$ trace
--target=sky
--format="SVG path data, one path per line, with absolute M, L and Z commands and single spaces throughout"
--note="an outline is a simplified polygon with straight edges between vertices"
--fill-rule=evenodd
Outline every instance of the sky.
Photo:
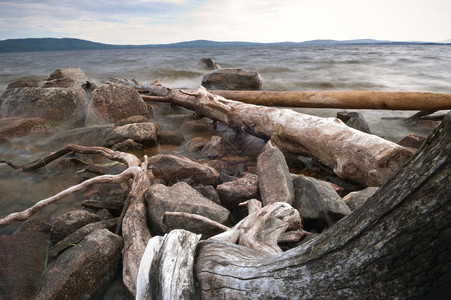
M 371 38 L 371 39 L 405 41 L 442 41 L 451 39 L 451 0 L 445 0 L 200 0 L 130 0 L 126 1 L 104 0 L 44 0 L 40 1 L 24 0 L 0 0 L 0 39 L 53 37 L 57 38 L 70 37 L 111 44 L 161 44 L 202 39 L 222 41 L 277 42 L 289 41 L 296 42 L 318 39 L 330 39 L 341 40 Z

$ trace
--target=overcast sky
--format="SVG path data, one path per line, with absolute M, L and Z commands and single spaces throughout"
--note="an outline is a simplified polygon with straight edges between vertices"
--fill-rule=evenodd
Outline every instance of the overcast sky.
M 220 41 L 244 41 L 261 42 L 302 41 L 316 39 L 334 39 L 338 40 L 367 38 L 406 41 L 440 41 L 451 39 L 451 0 L 131 0 L 125 1 L 103 0 L 44 0 L 40 1 L 24 0 L 0 0 L 0 39 L 39 37 L 71 37 L 112 44 L 143 44 L 168 43 L 201 39 Z

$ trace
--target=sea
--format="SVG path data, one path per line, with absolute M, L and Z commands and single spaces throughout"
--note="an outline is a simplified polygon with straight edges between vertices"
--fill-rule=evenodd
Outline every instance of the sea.
M 4 53 L 0 53 L 0 95 L 9 83 L 22 78 L 45 79 L 56 69 L 68 66 L 81 68 L 92 82 L 100 86 L 111 77 L 133 79 L 143 83 L 150 83 L 158 79 L 163 85 L 173 88 L 195 89 L 201 85 L 202 78 L 207 71 L 196 68 L 201 58 L 211 58 L 223 68 L 238 68 L 248 71 L 257 72 L 262 76 L 264 90 L 281 91 L 341 91 L 350 90 L 373 91 L 408 91 L 446 93 L 451 94 L 451 45 L 348 45 L 347 46 L 215 48 L 134 49 Z M 12 171 L 8 166 L 0 165 L 0 218 L 12 212 L 27 208 L 38 200 L 48 197 L 73 184 L 73 174 L 60 173 L 57 177 L 48 175 L 48 169 L 31 174 L 24 174 Z M 372 133 L 395 142 L 407 134 L 428 135 L 433 128 L 433 124 L 413 127 L 402 124 L 398 119 L 412 116 L 417 111 L 358 110 L 366 119 Z M 72 196 L 42 212 L 41 216 L 50 220 L 55 214 L 72 209 L 79 208 L 79 197 Z M 300 112 L 326 117 L 334 117 L 340 109 L 330 109 L 294 108 Z M 18 224 L 0 230 L 0 235 L 8 235 L 18 228 Z M 34 151 L 31 147 L 27 159 L 31 160 L 42 157 L 42 153 Z M 120 277 L 114 284 L 121 291 Z M 15 149 L 0 149 L 3 152 L 14 153 Z

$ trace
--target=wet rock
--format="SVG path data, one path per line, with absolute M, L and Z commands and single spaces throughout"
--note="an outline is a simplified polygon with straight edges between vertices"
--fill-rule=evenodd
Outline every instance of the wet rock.
M 212 168 L 193 161 L 185 157 L 172 155 L 159 155 L 154 158 L 152 169 L 153 175 L 157 178 L 163 179 L 170 182 L 176 182 L 177 180 L 188 179 L 196 184 L 214 184 L 218 181 L 219 174 L 216 170 Z
M 255 198 L 259 198 L 259 194 L 258 179 L 257 175 L 253 174 L 246 174 L 246 176 L 233 181 L 226 182 L 218 185 L 216 189 L 219 195 L 221 202 L 226 208 L 230 209 L 234 209 L 238 207 L 238 204 L 244 201 Z
M 129 151 L 135 151 L 143 149 L 143 144 L 138 143 L 131 139 L 127 139 L 127 140 L 121 142 L 113 145 L 111 148 L 113 150 L 126 152 Z
M 291 204 L 293 203 L 294 193 L 293 184 L 289 170 L 283 154 L 277 147 L 273 146 L 271 142 L 268 142 L 263 152 L 258 156 L 257 163 L 257 174 L 258 176 L 260 193 L 263 206 L 276 202 L 285 202 Z
M 44 137 L 52 135 L 56 133 L 56 130 L 51 123 L 43 119 L 39 118 L 31 118 L 14 117 L 10 118 L 0 118 L 0 138 L 40 137 Z
M 92 98 L 88 108 L 86 119 L 86 125 L 93 125 L 111 123 L 115 123 L 121 120 L 132 116 L 141 115 L 147 118 L 149 114 L 146 103 L 142 99 L 138 92 L 134 88 L 127 86 L 106 85 L 95 90 L 92 94 Z
M 184 212 L 201 215 L 222 224 L 227 224 L 229 216 L 229 211 L 223 207 L 215 203 L 204 196 L 186 183 L 181 182 L 169 187 L 161 184 L 156 184 L 150 187 L 146 194 L 146 199 L 148 206 L 148 211 L 149 221 L 152 226 L 152 229 L 159 233 L 169 232 L 162 222 L 162 217 L 165 212 Z M 184 229 L 195 233 L 202 234 L 203 239 L 218 233 L 217 228 L 194 219 L 182 217 L 171 217 L 167 216 L 166 221 L 170 229 Z
M 87 76 L 86 75 L 80 68 L 66 67 L 64 68 L 58 69 L 53 72 L 47 79 L 47 81 L 57 80 L 64 79 L 68 79 L 72 81 L 81 85 L 87 82 L 88 80 Z
M 226 143 L 222 137 L 218 136 L 212 136 L 209 142 L 205 145 L 201 151 L 201 154 L 211 159 L 221 158 L 227 155 L 227 150 Z
M 397 142 L 397 144 L 401 146 L 413 148 L 418 149 L 420 148 L 426 139 L 425 137 L 411 134 L 409 134 Z
M 368 187 L 360 191 L 351 192 L 342 199 L 345 204 L 353 211 L 359 206 L 360 206 L 367 201 L 366 200 L 374 194 L 378 189 L 378 187 Z
M 194 189 L 202 194 L 202 195 L 211 200 L 217 204 L 221 205 L 221 203 L 218 192 L 216 190 L 212 185 L 204 185 L 206 186 L 202 186 L 194 187 Z
M 221 69 L 210 72 L 203 76 L 202 81 L 202 86 L 208 89 L 215 90 L 213 89 L 222 90 L 260 90 L 262 87 L 262 78 L 258 73 L 254 72 L 249 72 L 239 69 L 235 69 L 230 68 L 226 69 Z
M 371 133 L 368 125 L 366 121 L 362 115 L 360 113 L 356 112 L 349 112 L 343 111 L 345 112 L 338 112 L 337 114 L 337 118 L 341 120 L 348 126 L 366 133 Z
M 312 177 L 307 177 L 302 175 L 293 180 L 295 196 L 292 206 L 298 210 L 301 216 L 303 224 L 308 231 L 311 228 L 320 232 L 324 229 L 329 227 L 336 223 L 339 220 L 350 213 L 352 212 L 332 187 L 326 182 L 318 180 Z
M 188 151 L 199 151 L 207 144 L 209 140 L 204 138 L 196 137 L 186 143 L 185 146 L 186 147 Z
M 143 123 L 136 123 L 115 127 L 107 137 L 105 144 L 110 146 L 124 141 L 130 139 L 138 143 L 148 146 L 154 146 L 157 144 L 158 134 L 158 128 L 155 123 L 149 122 Z
M 118 223 L 118 218 L 113 218 L 115 219 L 111 219 L 97 222 L 88 224 L 78 229 L 72 233 L 67 236 L 59 242 L 52 246 L 49 253 L 51 257 L 56 257 L 65 250 L 80 242 L 87 236 L 93 232 L 102 229 L 107 229 L 113 232 L 115 230 Z
M 13 82 L 9 84 L 8 85 L 6 89 L 10 89 L 28 87 L 40 87 L 41 85 L 41 81 L 37 79 L 20 79 L 18 80 Z
M 52 223 L 50 238 L 52 243 L 58 242 L 68 235 L 80 228 L 90 223 L 97 222 L 101 219 L 96 215 L 90 212 L 83 210 L 74 210 L 76 211 L 71 211 L 64 214 L 55 218 L 55 219 Z
M 161 144 L 177 145 L 181 145 L 184 141 L 185 139 L 183 135 L 177 132 L 173 131 L 165 131 L 163 132 L 158 132 L 158 142 Z
M 81 205 L 84 207 L 96 210 L 99 209 L 106 209 L 116 214 L 121 212 L 123 208 L 124 204 L 124 201 L 118 200 L 100 200 L 88 199 L 90 200 L 86 200 L 82 201 Z
M 117 270 L 121 255 L 121 251 L 123 243 L 122 238 L 112 233 L 106 229 L 101 229 L 91 233 L 87 236 L 78 244 L 65 251 L 58 258 L 45 272 L 43 278 L 44 282 L 41 290 L 35 299 L 44 299 L 48 300 L 55 299 L 86 299 L 98 297 L 106 287 L 106 284 L 112 281 Z
M 0 299 L 32 299 L 36 292 L 40 289 L 41 283 L 41 276 L 44 269 L 44 263 L 46 259 L 46 252 L 48 245 L 47 241 L 49 237 L 48 230 L 50 226 L 46 226 L 40 221 L 25 222 L 16 234 L 11 236 L 0 236 Z M 43 226 L 47 228 L 43 230 Z
M 73 129 L 64 131 L 58 134 L 51 137 L 48 143 L 53 147 L 60 147 L 72 143 L 79 145 L 86 146 L 101 146 L 105 144 L 107 136 L 113 131 L 114 127 L 109 125 L 103 125 L 99 126 L 87 127 Z
M 215 63 L 211 58 L 202 58 L 199 62 L 197 68 L 199 70 L 214 70 L 219 69 L 221 68 L 219 64 Z
M 117 126 L 121 126 L 129 124 L 138 123 L 144 123 L 149 121 L 148 118 L 147 118 L 142 115 L 136 115 L 134 116 L 128 117 L 120 120 L 113 125 Z

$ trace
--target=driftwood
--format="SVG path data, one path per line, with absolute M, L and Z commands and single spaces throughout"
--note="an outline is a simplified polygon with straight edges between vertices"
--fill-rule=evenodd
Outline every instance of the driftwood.
M 280 148 L 287 152 L 311 156 L 332 169 L 339 177 L 349 179 L 367 186 L 379 186 L 383 183 L 410 158 L 413 153 L 412 150 L 400 146 L 376 136 L 367 134 L 349 127 L 336 118 L 322 118 L 299 113 L 289 109 L 281 109 L 252 105 L 226 99 L 220 96 L 212 95 L 202 88 L 195 91 L 183 91 L 167 88 L 158 84 L 142 85 L 134 81 L 114 79 L 109 79 L 115 83 L 128 85 L 138 88 L 148 90 L 152 95 L 161 96 L 163 100 L 193 110 L 198 114 L 220 122 L 230 127 L 245 131 L 256 136 L 266 139 L 270 139 Z
M 378 109 L 401 110 L 444 110 L 451 109 L 451 94 L 411 92 L 387 92 L 365 91 L 324 91 L 306 92 L 300 91 L 284 92 L 262 91 L 243 91 L 211 90 L 212 94 L 219 95 L 228 99 L 239 101 L 252 104 L 268 106 L 295 107 L 355 109 Z
M 451 113 L 448 113 L 440 127 L 435 130 L 414 157 L 361 206 L 321 235 L 298 247 L 268 258 L 257 251 L 223 241 L 208 240 L 199 242 L 195 272 L 200 288 L 201 299 L 382 299 L 407 299 L 427 294 L 445 281 L 450 275 L 451 220 L 449 216 L 451 209 L 450 197 Z

